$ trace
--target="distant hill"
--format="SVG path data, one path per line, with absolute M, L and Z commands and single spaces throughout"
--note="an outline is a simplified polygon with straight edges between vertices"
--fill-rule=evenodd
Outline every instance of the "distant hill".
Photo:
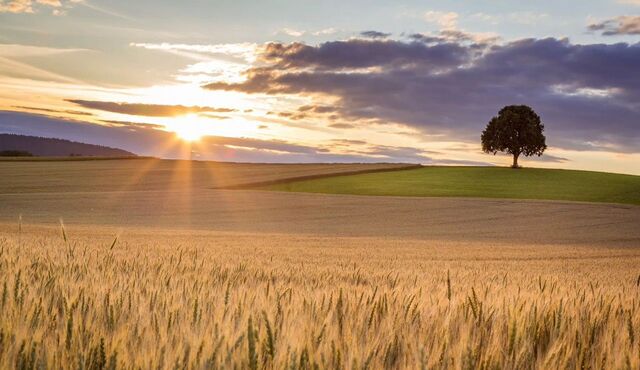
M 22 153 L 23 156 L 30 154 L 34 156 L 40 156 L 44 157 L 48 156 L 55 157 L 80 156 L 99 157 L 119 157 L 136 156 L 136 154 L 120 149 L 59 139 L 30 136 L 11 134 L 0 134 L 0 152 L 7 156 L 13 153 Z

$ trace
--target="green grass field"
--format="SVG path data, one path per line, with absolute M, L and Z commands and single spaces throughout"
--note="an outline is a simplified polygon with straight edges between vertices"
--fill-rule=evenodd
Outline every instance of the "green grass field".
M 495 167 L 425 167 L 419 169 L 332 177 L 272 185 L 260 188 L 267 190 L 298 192 L 362 195 L 436 197 L 469 197 L 492 198 L 536 199 L 619 203 L 640 205 L 640 176 L 582 171 L 526 168 L 517 170 Z

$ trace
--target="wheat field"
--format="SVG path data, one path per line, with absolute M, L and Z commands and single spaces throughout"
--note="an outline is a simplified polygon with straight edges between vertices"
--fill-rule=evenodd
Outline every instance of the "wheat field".
M 26 369 L 217 369 L 326 369 L 422 368 L 427 369 L 636 369 L 640 367 L 640 252 L 634 249 L 547 245 L 523 245 L 353 237 L 326 237 L 305 235 L 126 229 L 3 224 L 0 228 L 0 367 Z

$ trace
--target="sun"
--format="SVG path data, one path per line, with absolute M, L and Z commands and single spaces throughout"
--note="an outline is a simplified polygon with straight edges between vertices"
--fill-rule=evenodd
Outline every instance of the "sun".
M 182 129 L 176 132 L 176 133 L 179 138 L 185 141 L 191 142 L 200 140 L 201 139 L 203 135 L 195 130 Z
M 198 115 L 189 115 L 177 120 L 176 120 L 175 124 L 170 125 L 169 130 L 174 131 L 179 138 L 183 140 L 188 142 L 192 142 L 197 141 L 207 134 L 206 129 L 206 120 L 201 119 Z
M 237 137 L 248 136 L 252 136 L 258 131 L 258 124 L 242 117 L 225 120 L 223 124 L 219 118 L 212 118 L 207 116 L 196 114 L 190 114 L 182 116 L 166 118 L 162 122 L 166 131 L 174 133 L 179 140 L 189 143 L 199 141 L 204 137 L 209 136 Z

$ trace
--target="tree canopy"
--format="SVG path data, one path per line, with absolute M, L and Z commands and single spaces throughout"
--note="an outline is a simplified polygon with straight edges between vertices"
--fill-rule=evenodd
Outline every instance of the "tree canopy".
M 513 156 L 513 163 L 512 167 L 518 168 L 518 159 L 520 155 L 529 156 L 535 155 L 541 156 L 547 147 L 546 143 L 546 139 L 543 133 L 544 127 L 539 116 L 531 107 L 524 105 L 511 105 L 505 107 L 500 110 L 498 116 L 492 118 L 485 129 L 482 133 L 481 138 L 482 148 L 484 152 L 494 154 L 500 152 L 504 152 Z

